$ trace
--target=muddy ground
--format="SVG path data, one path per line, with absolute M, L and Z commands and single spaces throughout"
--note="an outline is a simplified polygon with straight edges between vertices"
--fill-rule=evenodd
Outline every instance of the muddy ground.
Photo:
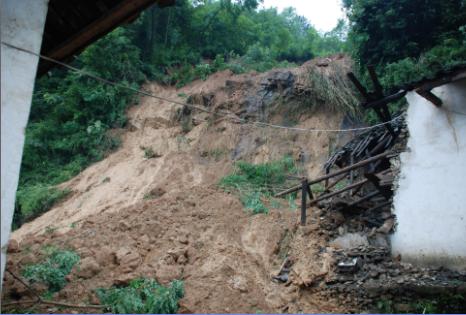
M 62 185 L 72 191 L 69 197 L 40 217 L 24 225 L 12 234 L 14 244 L 8 254 L 7 269 L 20 276 L 24 266 L 41 261 L 48 246 L 73 250 L 80 254 L 81 261 L 67 278 L 67 285 L 51 297 L 55 301 L 83 304 L 99 304 L 94 289 L 126 284 L 132 279 L 140 277 L 154 278 L 164 285 L 177 278 L 184 281 L 186 295 L 180 302 L 180 312 L 209 313 L 298 313 L 359 312 L 367 309 L 368 303 L 328 289 L 335 263 L 334 249 L 330 246 L 331 234 L 321 226 L 326 214 L 316 208 L 309 209 L 308 225 L 302 228 L 298 224 L 298 204 L 272 208 L 269 214 L 252 215 L 246 212 L 237 195 L 222 191 L 218 186 L 219 180 L 233 170 L 234 162 L 240 160 L 256 163 L 276 160 L 290 154 L 299 166 L 301 174 L 312 177 L 322 173 L 322 165 L 335 145 L 341 140 L 342 135 L 320 132 L 304 133 L 239 124 L 208 113 L 190 112 L 160 99 L 142 97 L 139 102 L 128 110 L 129 123 L 127 129 L 111 131 L 121 136 L 122 144 L 118 150 Z M 263 74 L 234 75 L 227 71 L 214 74 L 205 81 L 198 81 L 180 89 L 148 84 L 143 89 L 162 97 L 199 104 L 209 110 L 225 110 L 241 118 L 293 125 L 304 128 L 337 129 L 342 125 L 343 115 L 321 107 L 309 110 L 299 104 L 296 92 L 303 75 L 311 71 L 319 71 L 315 61 L 296 68 L 274 70 Z M 32 293 L 7 273 L 4 284 L 2 303 L 19 302 L 33 298 Z M 272 281 L 287 256 L 294 266 L 286 283 Z M 37 305 L 34 312 L 72 312 L 77 310 L 49 305 Z M 338 63 L 339 67 L 349 67 L 346 60 L 337 57 L 325 63 Z M 36 285 L 35 289 L 42 293 L 46 288 Z M 80 312 L 95 312 L 95 309 L 79 309 Z

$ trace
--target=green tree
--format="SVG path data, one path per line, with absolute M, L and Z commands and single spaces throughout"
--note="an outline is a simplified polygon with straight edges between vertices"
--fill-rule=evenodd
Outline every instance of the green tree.
M 419 57 L 421 53 L 441 43 L 448 38 L 458 38 L 460 34 L 460 27 L 466 24 L 466 1 L 460 0 L 344 0 L 344 5 L 347 10 L 347 14 L 351 24 L 351 29 L 349 34 L 355 59 L 362 64 L 377 64 L 393 62 L 408 57 Z

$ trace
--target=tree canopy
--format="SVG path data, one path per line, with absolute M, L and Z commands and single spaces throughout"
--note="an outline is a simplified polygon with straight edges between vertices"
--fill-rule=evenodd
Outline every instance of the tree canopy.
M 437 71 L 465 62 L 466 58 L 465 42 L 466 12 L 466 1 L 462 0 L 342 0 L 350 22 L 349 42 L 351 54 L 362 70 L 365 65 L 376 65 L 380 73 L 384 76 L 383 82 L 387 88 L 434 75 Z

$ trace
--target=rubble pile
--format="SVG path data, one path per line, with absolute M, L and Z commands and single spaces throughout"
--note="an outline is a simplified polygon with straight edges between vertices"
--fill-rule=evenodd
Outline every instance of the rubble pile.
M 324 289 L 330 297 L 339 299 L 355 306 L 355 310 L 362 310 L 394 312 L 422 312 L 429 311 L 428 307 L 440 307 L 432 309 L 456 313 L 466 312 L 466 274 L 441 268 L 430 268 L 416 267 L 408 263 L 401 262 L 401 257 L 391 257 L 390 235 L 396 227 L 396 219 L 391 210 L 393 191 L 399 171 L 399 156 L 395 155 L 388 158 L 373 162 L 362 168 L 358 168 L 326 185 L 325 194 L 339 182 L 346 180 L 346 185 L 359 181 L 363 184 L 359 187 L 336 194 L 318 202 L 319 227 L 330 245 L 322 250 L 331 255 L 332 269 L 322 281 Z M 390 128 L 380 126 L 359 135 L 333 154 L 325 164 L 324 168 L 328 174 L 331 168 L 344 168 L 387 151 L 398 152 L 405 150 L 408 134 L 403 115 L 390 124 Z

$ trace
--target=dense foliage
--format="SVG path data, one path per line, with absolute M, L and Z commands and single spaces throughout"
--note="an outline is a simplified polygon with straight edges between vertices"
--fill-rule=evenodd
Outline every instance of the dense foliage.
M 209 74 L 219 70 L 230 69 L 236 73 L 252 70 L 263 71 L 292 62 L 302 62 L 314 56 L 343 50 L 344 23 L 340 23 L 334 31 L 321 35 L 306 20 L 290 8 L 279 14 L 275 9 L 257 10 L 258 1 L 252 0 L 236 1 L 225 0 L 213 1 L 198 1 L 178 0 L 174 6 L 165 8 L 153 7 L 144 12 L 133 24 L 118 28 L 90 46 L 73 61 L 73 65 L 94 75 L 136 88 L 146 79 L 157 80 L 166 84 L 183 85 L 197 78 L 206 79 Z M 26 138 L 14 222 L 16 227 L 45 211 L 55 202 L 66 196 L 67 192 L 53 186 L 74 176 L 89 164 L 102 158 L 119 145 L 119 139 L 110 133 L 108 129 L 124 127 L 126 121 L 125 110 L 135 99 L 132 91 L 105 84 L 83 75 L 61 69 L 55 69 L 45 76 L 37 80 Z
M 289 8 L 279 14 L 276 9 L 256 9 L 260 1 L 233 1 L 229 0 L 209 1 L 197 1 L 179 0 L 173 7 L 162 9 L 155 7 L 145 12 L 140 22 L 145 27 L 137 27 L 138 40 L 137 44 L 143 52 L 143 59 L 148 65 L 149 75 L 166 83 L 182 85 L 195 78 L 204 78 L 210 73 L 228 68 L 237 73 L 251 70 L 264 71 L 277 66 L 306 61 L 317 55 L 324 55 L 344 50 L 345 23 L 341 21 L 334 30 L 326 34 L 319 34 L 305 18 L 297 14 L 294 9 Z
M 128 286 L 120 288 L 116 287 L 108 289 L 98 289 L 97 294 L 102 304 L 107 306 L 111 313 L 116 314 L 175 314 L 178 310 L 178 301 L 184 296 L 184 289 L 183 282 L 176 280 L 170 283 L 168 287 L 162 286 L 152 279 L 135 279 L 130 282 Z
M 133 93 L 129 90 L 108 85 L 77 73 L 58 69 L 37 80 L 26 136 L 14 222 L 16 226 L 48 209 L 53 203 L 66 195 L 67 191 L 51 187 L 75 175 L 90 163 L 99 160 L 108 152 L 118 146 L 120 140 L 108 133 L 109 128 L 120 128 L 126 123 L 125 109 L 133 100 Z M 139 48 L 132 44 L 133 32 L 125 28 L 118 28 L 84 51 L 74 63 L 78 67 L 95 75 L 137 88 L 144 78 Z
M 56 292 L 61 290 L 66 285 L 67 281 L 65 278 L 71 271 L 75 264 L 79 262 L 80 258 L 78 254 L 72 251 L 54 249 L 49 256 L 44 262 L 27 266 L 23 271 L 23 276 L 29 281 L 42 283 L 47 285 L 49 292 Z
M 389 89 L 419 80 L 425 77 L 431 77 L 440 71 L 461 64 L 466 64 L 466 38 L 465 34 L 466 20 L 466 1 L 461 0 L 343 0 L 344 5 L 347 10 L 350 23 L 349 44 L 353 57 L 363 71 L 365 66 L 370 64 L 375 65 L 382 78 L 382 82 L 386 89 Z

